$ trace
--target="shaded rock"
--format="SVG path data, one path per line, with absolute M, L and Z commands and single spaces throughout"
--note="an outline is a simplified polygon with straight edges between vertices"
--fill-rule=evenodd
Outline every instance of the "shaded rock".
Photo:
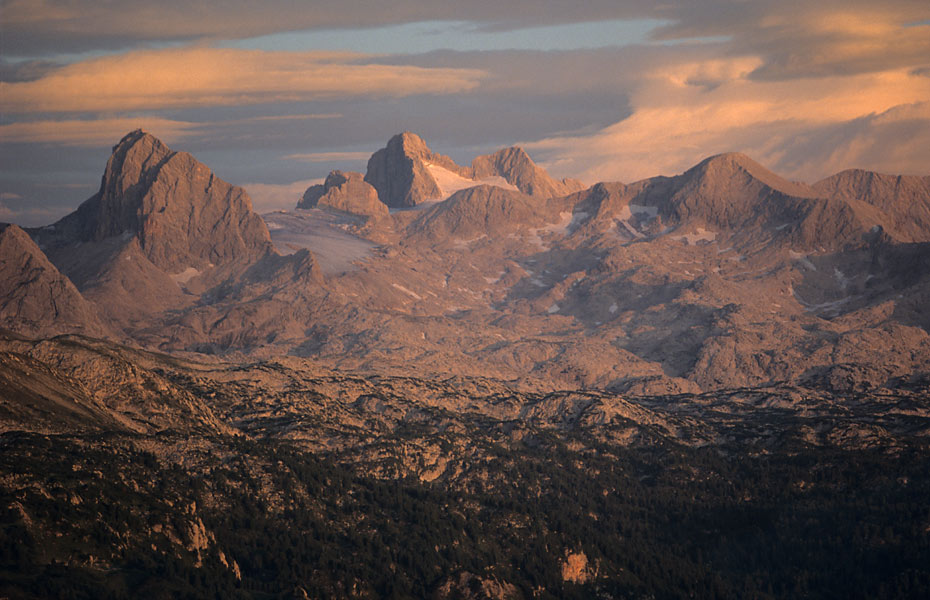
M 85 299 L 70 280 L 63 276 L 25 231 L 15 225 L 0 224 L 0 326 L 29 336 L 49 336 L 64 333 L 82 333 L 94 336 L 102 336 L 113 333 L 103 323 L 98 314 L 96 307 Z
M 472 178 L 479 179 L 497 175 L 503 177 L 525 194 L 536 197 L 547 198 L 564 196 L 582 189 L 584 184 L 576 180 L 570 179 L 555 180 L 543 169 L 536 165 L 523 149 L 518 147 L 509 147 L 492 154 L 476 157 L 472 163 Z
M 57 246 L 77 242 L 98 242 L 108 238 L 125 235 L 136 237 L 143 253 L 158 268 L 168 273 L 180 273 L 189 268 L 199 269 L 235 262 L 250 263 L 274 251 L 267 228 L 259 216 L 252 211 L 251 200 L 243 189 L 229 184 L 215 176 L 210 169 L 185 152 L 174 152 L 150 134 L 137 130 L 127 135 L 115 146 L 106 168 L 99 192 L 52 227 L 38 231 L 37 237 Z
M 433 598 L 437 600 L 455 599 L 478 600 L 512 600 L 524 597 L 516 586 L 493 577 L 482 577 L 466 572 L 462 572 L 456 577 L 448 578 L 434 593 Z
M 857 206 L 863 204 L 883 211 L 882 226 L 896 239 L 905 242 L 930 241 L 930 177 L 895 175 L 887 175 L 852 168 L 820 181 L 812 186 L 816 193 Z
M 380 201 L 376 189 L 365 181 L 362 174 L 353 172 L 344 172 L 336 170 L 330 173 L 323 184 L 314 185 L 307 189 L 296 208 L 304 208 L 327 207 L 349 213 L 376 218 L 388 215 L 389 211 L 387 205 Z
M 448 157 L 432 152 L 421 138 L 411 132 L 405 132 L 390 139 L 386 147 L 375 152 L 369 160 L 364 180 L 375 188 L 381 201 L 389 207 L 410 207 L 429 200 L 442 199 L 442 190 L 427 170 L 427 163 L 437 165 L 466 177 L 467 170 L 457 165 Z

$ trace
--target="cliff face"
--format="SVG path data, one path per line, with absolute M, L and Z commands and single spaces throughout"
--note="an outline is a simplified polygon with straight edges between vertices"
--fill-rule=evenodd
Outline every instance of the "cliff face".
M 374 187 L 365 181 L 362 173 L 346 172 L 337 170 L 330 173 L 323 184 L 314 185 L 307 189 L 296 208 L 327 207 L 349 213 L 376 218 L 387 216 L 389 212 L 387 205 L 380 201 L 377 192 Z
M 518 147 L 508 147 L 493 154 L 476 157 L 472 163 L 472 178 L 479 179 L 494 176 L 501 176 L 525 194 L 531 196 L 545 198 L 564 196 L 582 189 L 583 185 L 579 181 L 570 179 L 556 180 L 549 175 L 545 170 L 536 165 L 523 149 Z
M 274 251 L 267 228 L 261 218 L 252 211 L 251 200 L 243 189 L 217 178 L 210 169 L 186 153 L 173 151 L 151 135 L 138 130 L 127 135 L 115 146 L 106 168 L 99 192 L 54 226 L 57 231 L 81 242 L 97 242 L 120 235 L 136 236 L 144 255 L 157 267 L 169 273 L 180 273 L 190 268 L 201 270 L 209 266 L 238 262 L 253 262 Z
M 442 190 L 428 170 L 428 164 L 438 165 L 445 169 L 464 176 L 467 171 L 456 164 L 448 157 L 432 152 L 421 138 L 411 132 L 405 132 L 390 139 L 386 147 L 374 153 L 369 160 L 365 180 L 375 188 L 381 201 L 390 207 L 412 207 L 425 201 L 442 199 Z
M 0 327 L 10 329 L 27 335 L 42 336 L 69 332 L 100 336 L 110 333 L 100 320 L 96 307 L 84 299 L 76 288 L 48 259 L 27 233 L 15 225 L 0 224 Z

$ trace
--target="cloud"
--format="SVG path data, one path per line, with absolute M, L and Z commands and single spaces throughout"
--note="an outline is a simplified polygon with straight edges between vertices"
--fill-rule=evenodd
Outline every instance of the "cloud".
M 5 143 L 36 143 L 86 147 L 110 146 L 128 132 L 140 128 L 150 132 L 169 144 L 192 134 L 200 126 L 195 123 L 152 117 L 140 117 L 136 118 L 116 118 L 89 120 L 48 120 L 24 122 L 16 122 L 0 126 L 0 139 Z
M 252 200 L 254 210 L 260 214 L 278 210 L 293 210 L 309 186 L 322 183 L 323 179 L 308 179 L 285 184 L 247 183 L 240 186 L 245 188 Z
M 501 30 L 545 25 L 648 16 L 656 11 L 647 0 L 589 0 L 583 3 L 550 3 L 542 8 L 537 0 L 470 0 L 467 4 L 456 0 L 364 0 L 348 3 L 341 0 L 315 0 L 311 3 L 280 0 L 249 2 L 226 0 L 122 0 L 118 2 L 94 0 L 6 0 L 3 7 L 5 50 L 23 54 L 47 51 L 52 48 L 62 51 L 79 51 L 91 49 L 129 47 L 146 41 L 224 39 L 241 39 L 279 32 L 331 29 L 355 29 L 434 21 L 473 21 L 483 30 Z
M 478 70 L 429 68 L 401 65 L 364 64 L 365 57 L 357 54 L 322 52 L 271 52 L 252 50 L 189 47 L 179 49 L 135 51 L 121 55 L 90 59 L 63 67 L 32 81 L 0 83 L 0 110 L 6 113 L 135 111 L 207 106 L 230 106 L 277 102 L 296 102 L 352 96 L 402 97 L 420 94 L 447 94 L 465 92 L 476 87 L 483 74 Z
M 894 69 L 916 64 L 927 64 L 930 56 L 930 4 L 920 0 L 896 0 L 879 3 L 861 0 L 823 0 L 819 2 L 805 2 L 798 0 L 735 3 L 722 0 L 684 3 L 673 10 L 669 23 L 653 32 L 657 39 L 668 40 L 720 36 L 726 39 L 729 55 L 751 54 L 762 60 L 752 77 L 759 79 L 787 79 L 873 72 Z
M 284 159 L 313 163 L 325 162 L 352 161 L 359 161 L 368 160 L 372 153 L 367 151 L 348 151 L 344 152 L 323 152 L 292 154 L 286 155 Z
M 918 142 L 927 138 L 930 116 L 925 114 L 926 99 L 930 97 L 930 79 L 903 70 L 787 81 L 759 81 L 750 77 L 762 60 L 751 56 L 713 61 L 685 62 L 656 71 L 632 96 L 633 114 L 591 135 L 556 136 L 527 145 L 554 172 L 575 175 L 587 181 L 615 180 L 630 181 L 660 174 L 670 175 L 683 171 L 708 155 L 728 151 L 742 151 L 789 177 L 813 179 L 850 166 L 876 167 L 876 159 L 887 152 L 899 162 L 884 164 L 896 171 L 927 170 L 929 143 L 921 149 Z M 913 153 L 892 152 L 901 141 L 891 134 L 896 122 L 908 121 L 915 140 L 909 147 Z M 833 139 L 834 148 L 825 141 Z
M 0 192 L 0 222 L 9 222 L 28 227 L 41 225 L 47 223 L 54 212 L 43 206 L 37 206 L 27 201 L 19 194 L 8 192 Z M 27 204 L 22 208 L 13 208 L 7 204 L 8 199 L 20 204 Z

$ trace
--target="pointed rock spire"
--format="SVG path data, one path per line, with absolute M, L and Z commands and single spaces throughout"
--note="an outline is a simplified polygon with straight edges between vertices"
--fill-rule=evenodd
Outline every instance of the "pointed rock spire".
M 235 262 L 253 262 L 274 251 L 267 228 L 261 218 L 253 212 L 250 198 L 242 188 L 231 185 L 215 176 L 210 169 L 185 152 L 174 152 L 152 135 L 138 130 L 127 134 L 113 149 L 98 192 L 55 226 L 57 232 L 85 242 L 125 235 L 137 237 L 145 256 L 158 267 L 169 273 Z
M 467 170 L 458 165 L 448 157 L 432 152 L 420 137 L 410 132 L 405 132 L 392 137 L 386 147 L 374 153 L 368 163 L 365 180 L 375 188 L 381 201 L 389 207 L 411 207 L 428 200 L 442 199 L 442 190 L 429 172 L 427 164 L 438 165 L 448 170 L 465 176 Z

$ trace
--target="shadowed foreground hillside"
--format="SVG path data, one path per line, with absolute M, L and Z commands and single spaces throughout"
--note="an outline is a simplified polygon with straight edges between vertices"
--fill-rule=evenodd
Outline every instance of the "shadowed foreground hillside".
M 489 380 L 365 377 L 333 373 L 299 361 L 274 361 L 235 366 L 194 363 L 74 337 L 42 342 L 7 336 L 0 359 L 3 389 L 0 470 L 0 596 L 14 598 L 321 598 L 593 598 L 783 598 L 918 598 L 930 592 L 930 539 L 927 384 L 889 394 L 852 392 L 840 395 L 804 388 L 737 390 L 705 395 L 624 397 L 598 392 L 520 393 Z

